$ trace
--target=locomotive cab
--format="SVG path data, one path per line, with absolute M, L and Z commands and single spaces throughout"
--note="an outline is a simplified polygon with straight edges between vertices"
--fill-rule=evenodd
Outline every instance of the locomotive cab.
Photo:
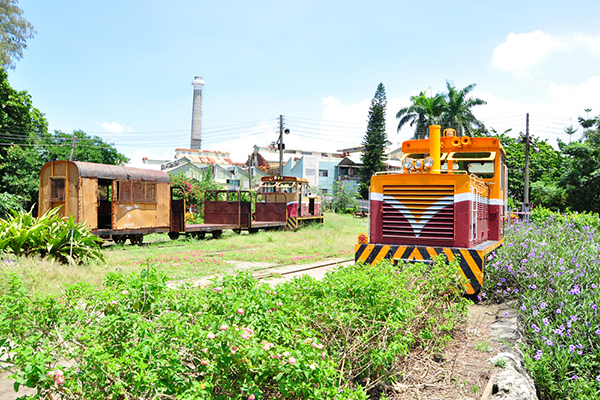
M 308 179 L 293 177 L 270 176 L 261 178 L 259 190 L 260 197 L 265 201 L 270 201 L 269 199 L 277 194 L 285 194 L 287 211 L 286 230 L 295 230 L 305 222 L 311 222 L 311 221 L 323 223 L 324 219 L 321 209 L 321 200 L 320 196 L 312 194 Z
M 471 294 L 478 292 L 483 282 L 484 257 L 503 242 L 502 226 L 505 210 L 507 183 L 505 160 L 506 154 L 498 139 L 486 137 L 471 138 L 466 136 L 457 137 L 454 130 L 446 130 L 444 136 L 440 136 L 440 126 L 430 126 L 430 139 L 407 141 L 403 143 L 402 171 L 378 173 L 371 178 L 370 199 L 370 235 L 360 235 L 355 254 L 355 260 L 370 264 L 386 259 L 408 261 L 431 262 L 439 255 L 444 255 L 449 259 L 460 258 L 462 271 L 470 283 L 467 292 Z

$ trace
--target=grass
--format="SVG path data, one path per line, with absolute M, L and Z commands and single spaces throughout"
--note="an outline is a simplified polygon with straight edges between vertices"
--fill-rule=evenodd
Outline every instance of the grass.
M 230 270 L 235 267 L 235 262 L 266 263 L 273 265 L 304 264 L 335 258 L 352 259 L 355 245 L 359 232 L 368 232 L 368 219 L 359 219 L 346 215 L 326 213 L 324 225 L 314 224 L 305 226 L 295 232 L 279 231 L 262 231 L 251 235 L 246 233 L 236 234 L 231 231 L 225 231 L 220 239 L 212 239 L 210 234 L 203 240 L 182 237 L 172 242 L 167 235 L 156 234 L 144 236 L 144 246 L 118 245 L 103 248 L 104 264 L 99 262 L 69 267 L 56 262 L 51 262 L 34 258 L 24 258 L 1 261 L 0 271 L 15 272 L 23 277 L 26 287 L 41 294 L 58 294 L 65 285 L 80 282 L 86 282 L 96 287 L 100 287 L 107 273 L 119 270 L 125 274 L 141 271 L 146 265 L 151 264 L 166 273 L 170 279 L 184 279 L 205 276 Z

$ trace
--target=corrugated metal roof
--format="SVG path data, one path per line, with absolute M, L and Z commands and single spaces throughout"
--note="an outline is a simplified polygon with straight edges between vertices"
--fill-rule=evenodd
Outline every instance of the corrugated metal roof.
M 149 181 L 163 183 L 170 183 L 170 178 L 167 172 L 160 171 L 120 166 L 76 161 L 77 162 L 72 162 L 78 167 L 80 177 L 96 177 L 101 179 L 122 180 L 136 180 Z
M 209 157 L 193 155 L 185 155 L 184 158 L 186 158 L 191 161 L 189 162 L 206 164 L 227 165 L 233 165 L 233 161 L 229 158 L 215 157 Z

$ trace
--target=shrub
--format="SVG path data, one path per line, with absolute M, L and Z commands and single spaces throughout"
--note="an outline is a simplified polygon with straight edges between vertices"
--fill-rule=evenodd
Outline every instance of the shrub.
M 600 301 L 600 240 L 595 229 L 585 225 L 589 223 L 597 225 L 597 216 L 590 214 L 574 214 L 559 215 L 544 209 L 536 210 L 530 224 L 518 223 L 506 228 L 505 245 L 496 251 L 490 266 L 486 270 L 486 289 L 488 297 L 498 301 L 511 298 L 519 299 L 520 318 L 523 324 L 527 344 L 524 349 L 526 365 L 531 370 L 542 399 L 598 399 L 600 394 L 600 316 L 597 309 Z
M 167 289 L 165 275 L 151 267 L 131 276 L 108 274 L 103 290 L 93 290 L 87 285 L 68 286 L 63 296 L 42 298 L 27 293 L 18 279 L 12 276 L 0 300 L 0 337 L 11 338 L 0 342 L 0 356 L 9 356 L 16 369 L 13 376 L 16 384 L 37 388 L 39 399 L 58 395 L 62 398 L 111 399 L 129 398 L 144 399 L 367 399 L 365 391 L 360 385 L 378 377 L 387 378 L 394 360 L 406 354 L 411 347 L 436 345 L 439 333 L 447 332 L 466 311 L 459 294 L 463 290 L 458 283 L 456 264 L 449 265 L 439 262 L 430 273 L 423 265 L 411 265 L 399 270 L 387 263 L 372 267 L 357 265 L 330 273 L 321 283 L 307 276 L 273 288 L 267 284 L 260 284 L 247 272 L 227 276 L 204 287 L 185 286 L 175 289 Z M 420 326 L 428 329 L 426 337 L 419 333 Z M 449 274 L 450 282 L 435 274 Z
M 104 260 L 99 245 L 100 239 L 90 233 L 83 222 L 75 224 L 73 216 L 64 219 L 59 213 L 59 208 L 56 208 L 38 218 L 33 217 L 30 212 L 18 211 L 13 211 L 13 218 L 0 219 L 0 251 L 27 257 L 33 254 L 56 259 L 64 263 L 68 262 L 70 258 L 77 262 L 82 262 L 88 259 L 95 259 Z
M 22 199 L 18 196 L 13 194 L 7 193 L 0 193 L 0 218 L 6 218 L 10 216 L 13 210 L 16 211 L 24 211 L 21 205 Z

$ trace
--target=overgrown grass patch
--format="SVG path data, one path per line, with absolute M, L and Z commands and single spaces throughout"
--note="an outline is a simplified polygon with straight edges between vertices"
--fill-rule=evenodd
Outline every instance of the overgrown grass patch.
M 101 289 L 82 284 L 68 286 L 60 296 L 41 297 L 28 291 L 16 276 L 8 276 L 7 288 L 0 297 L 0 337 L 12 339 L 0 341 L 0 356 L 9 357 L 17 384 L 36 388 L 40 397 L 102 399 L 136 398 L 142 399 L 366 399 L 366 388 L 376 381 L 394 381 L 394 364 L 416 347 L 434 350 L 445 343 L 443 339 L 466 314 L 466 304 L 460 295 L 463 290 L 457 263 L 447 264 L 440 261 L 429 267 L 419 264 L 398 268 L 385 262 L 375 267 L 356 265 L 330 272 L 321 282 L 305 276 L 275 287 L 257 281 L 247 272 L 227 276 L 204 287 L 185 286 L 172 290 L 166 289 L 166 274 L 148 264 L 140 273 L 126 274 L 109 273 Z
M 600 304 L 600 238 L 596 230 L 588 225 L 598 225 L 598 216 L 571 214 L 564 217 L 545 211 L 533 215 L 534 223 L 518 223 L 507 228 L 504 246 L 497 251 L 488 263 L 486 281 L 487 296 L 495 300 L 514 298 L 519 300 L 519 315 L 524 327 L 527 343 L 524 349 L 526 363 L 533 375 L 542 399 L 600 399 L 600 316 L 597 309 Z

